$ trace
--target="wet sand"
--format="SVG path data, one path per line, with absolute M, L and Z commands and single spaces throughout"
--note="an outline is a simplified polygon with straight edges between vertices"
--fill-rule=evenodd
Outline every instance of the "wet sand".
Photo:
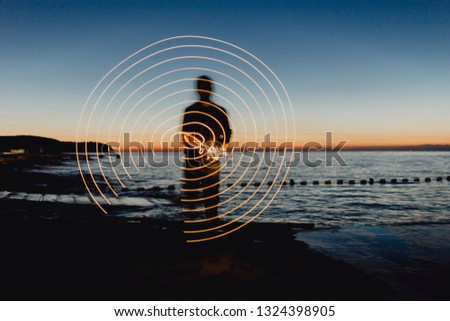
M 410 300 L 450 300 L 450 224 L 405 224 L 401 225 L 367 226 L 334 228 L 299 232 L 296 236 L 297 239 L 308 243 L 311 248 L 331 257 L 343 260 L 363 270 L 376 276 L 387 283 L 394 290 L 396 298 Z

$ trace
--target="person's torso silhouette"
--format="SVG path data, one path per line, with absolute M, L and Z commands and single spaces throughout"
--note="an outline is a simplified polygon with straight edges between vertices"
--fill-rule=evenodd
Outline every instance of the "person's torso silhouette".
M 198 77 L 197 84 L 197 90 L 200 100 L 185 109 L 182 132 L 185 145 L 185 155 L 184 184 L 183 188 L 184 196 L 184 200 L 188 208 L 193 209 L 203 202 L 207 218 L 217 216 L 217 209 L 219 201 L 220 161 L 211 153 L 226 148 L 226 144 L 230 141 L 231 133 L 227 111 L 210 100 L 212 92 L 212 80 L 206 76 Z

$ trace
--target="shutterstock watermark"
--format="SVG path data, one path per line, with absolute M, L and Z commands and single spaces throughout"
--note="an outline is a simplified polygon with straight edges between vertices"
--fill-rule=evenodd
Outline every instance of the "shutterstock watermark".
M 295 146 L 293 142 L 285 142 L 279 143 L 272 141 L 270 132 L 265 135 L 261 142 L 249 141 L 242 143 L 238 141 L 233 141 L 225 145 L 218 142 L 206 142 L 193 133 L 178 133 L 172 136 L 170 141 L 160 142 L 159 148 L 155 148 L 155 142 L 140 143 L 142 142 L 132 141 L 129 133 L 124 133 L 123 143 L 113 141 L 105 143 L 100 154 L 102 166 L 116 167 L 120 166 L 129 167 L 134 166 L 139 168 L 152 167 L 158 168 L 172 166 L 184 167 L 187 161 L 194 161 L 206 163 L 220 159 L 224 163 L 224 167 L 232 167 L 236 166 L 247 167 L 257 167 L 263 165 L 270 167 L 278 166 L 281 162 L 283 166 L 288 168 L 304 166 L 309 167 L 315 167 L 348 166 L 341 152 L 348 140 L 341 140 L 333 144 L 333 132 L 326 132 L 324 145 L 317 141 L 309 141 L 300 146 Z

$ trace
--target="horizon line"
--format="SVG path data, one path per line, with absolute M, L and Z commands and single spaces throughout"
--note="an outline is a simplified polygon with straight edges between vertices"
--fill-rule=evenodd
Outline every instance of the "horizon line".
M 341 151 L 347 151 L 370 150 L 376 151 L 387 150 L 415 150 L 419 149 L 430 150 L 450 150 L 450 143 L 426 143 L 410 144 L 412 143 L 404 144 L 358 144 L 352 145 L 350 141 L 347 141 L 347 144 L 342 146 Z M 322 151 L 333 151 L 333 146 L 326 146 L 324 143 L 317 141 L 315 146 L 312 145 L 304 147 L 308 143 L 297 143 L 292 147 L 285 148 L 288 150 L 301 151 L 313 150 Z M 56 138 L 36 135 L 25 135 L 22 134 L 18 135 L 0 135 L 0 137 L 6 138 L 7 137 L 13 138 L 14 137 L 32 137 L 36 138 L 56 140 L 63 143 L 94 143 L 107 144 L 100 141 L 96 142 L 93 140 L 84 141 L 66 140 L 60 140 Z M 167 151 L 174 151 L 184 147 L 171 147 L 167 148 L 163 147 L 156 147 L 152 149 L 144 147 L 144 151 L 152 150 L 156 152 Z M 261 150 L 265 149 L 259 145 L 257 149 Z M 226 151 L 233 150 L 229 146 Z M 274 150 L 280 150 L 277 146 Z M 119 149 L 123 151 L 123 148 Z

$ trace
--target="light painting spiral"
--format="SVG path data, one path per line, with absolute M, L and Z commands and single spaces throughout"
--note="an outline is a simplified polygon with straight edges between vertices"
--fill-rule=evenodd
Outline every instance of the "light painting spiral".
M 207 202 L 210 197 L 220 197 L 217 216 L 208 218 L 201 215 L 206 207 L 178 208 L 185 219 L 185 232 L 188 242 L 202 242 L 227 235 L 242 228 L 260 216 L 271 204 L 284 184 L 293 155 L 289 148 L 294 141 L 296 125 L 290 99 L 284 85 L 271 69 L 254 55 L 234 44 L 210 37 L 187 35 L 167 38 L 153 43 L 132 54 L 113 67 L 96 85 L 87 99 L 78 122 L 77 142 L 86 142 L 84 148 L 77 147 L 77 162 L 83 182 L 93 202 L 107 215 L 114 204 L 119 204 L 124 190 L 134 181 L 142 179 L 148 171 L 160 171 L 161 167 L 152 166 L 151 157 L 160 152 L 172 154 L 172 161 L 166 165 L 177 174 L 173 178 L 183 202 Z M 204 137 L 183 131 L 181 122 L 185 108 L 197 101 L 195 83 L 198 75 L 208 75 L 213 82 L 212 102 L 226 108 L 228 121 L 232 129 L 231 142 L 220 151 L 217 147 L 205 145 Z M 182 172 L 190 169 L 183 166 L 183 149 L 198 148 L 213 162 L 220 160 L 215 171 L 199 178 L 184 177 Z M 208 179 L 207 175 L 214 175 L 220 172 L 220 180 L 217 184 L 220 188 L 217 195 L 200 196 L 195 199 L 183 199 L 183 182 L 196 179 Z M 96 144 L 96 150 L 89 152 L 88 141 L 107 143 L 110 148 L 102 149 Z M 192 143 L 183 145 L 177 140 L 181 138 Z M 218 186 L 201 186 L 203 190 Z M 276 143 L 269 146 L 267 139 Z

